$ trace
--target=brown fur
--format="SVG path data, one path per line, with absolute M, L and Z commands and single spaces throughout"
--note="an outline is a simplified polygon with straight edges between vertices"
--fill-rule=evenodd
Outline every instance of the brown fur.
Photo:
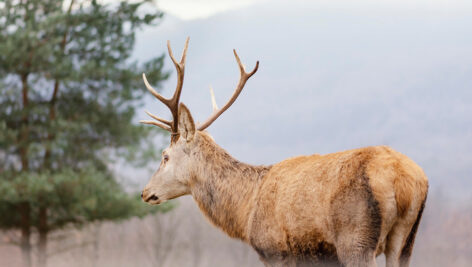
M 151 87 L 143 75 L 144 82 L 150 92 L 169 107 L 173 116 L 172 123 L 150 114 L 156 121 L 141 121 L 171 131 L 171 146 L 163 152 L 164 156 L 159 168 L 143 191 L 142 198 L 147 202 L 155 204 L 187 194 L 192 194 L 200 208 L 209 220 L 232 237 L 238 238 L 250 244 L 258 253 L 266 266 L 299 266 L 312 265 L 321 266 L 376 267 L 375 256 L 385 252 L 387 267 L 404 267 L 408 266 L 416 233 L 427 195 L 428 181 L 421 168 L 408 158 L 386 146 L 370 147 L 323 155 L 301 156 L 285 160 L 272 166 L 253 166 L 237 161 L 215 143 L 211 137 L 203 131 L 235 101 L 248 79 L 258 70 L 259 61 L 251 72 L 247 73 L 235 51 L 235 57 L 240 69 L 240 80 L 231 98 L 221 109 L 217 108 L 213 98 L 214 113 L 203 123 L 196 128 L 189 110 L 179 100 L 183 84 L 185 60 L 188 38 L 180 62 L 175 61 L 168 42 L 169 53 L 177 69 L 178 79 L 176 91 L 171 99 L 165 99 Z
M 231 236 L 250 243 L 269 265 L 279 262 L 289 265 L 320 262 L 336 264 L 342 263 L 347 266 L 351 262 L 356 266 L 362 266 L 384 251 L 387 233 L 397 221 L 408 215 L 408 209 L 413 210 L 412 214 L 418 214 L 427 192 L 427 180 L 420 168 L 403 155 L 387 147 L 371 147 L 324 155 L 303 156 L 289 159 L 272 166 L 252 166 L 239 162 L 218 146 L 214 142 L 206 133 L 200 132 L 198 136 L 201 139 L 196 160 L 204 165 L 194 177 L 190 186 L 193 195 L 199 206 L 211 221 Z
M 216 170 L 208 170 L 213 176 L 206 180 L 206 190 L 194 195 L 199 206 L 210 219 L 230 235 L 248 242 L 257 250 L 263 259 L 269 262 L 287 260 L 290 254 L 296 261 L 327 262 L 337 262 L 339 257 L 346 265 L 349 261 L 366 262 L 377 250 L 381 236 L 387 236 L 388 229 L 381 229 L 382 221 L 384 227 L 391 227 L 395 221 L 404 216 L 412 204 L 418 211 L 418 204 L 412 203 L 413 199 L 424 200 L 427 187 L 426 179 L 419 168 L 404 156 L 386 147 L 372 147 L 325 155 L 302 156 L 286 160 L 271 167 L 250 167 L 234 160 L 211 140 L 203 135 L 205 148 L 200 151 L 209 152 L 204 159 L 208 165 L 218 166 Z M 398 216 L 381 216 L 381 200 L 392 203 Z M 377 188 L 371 189 L 370 180 L 379 180 Z M 208 205 L 208 196 L 214 197 L 218 194 L 218 199 L 211 199 L 212 205 Z M 247 199 L 252 194 L 255 204 L 248 203 Z M 223 189 L 223 194 L 215 193 L 217 189 Z M 387 195 L 393 195 L 395 199 L 386 199 Z M 343 253 L 336 252 L 336 248 L 342 248 Z M 245 199 L 244 204 L 240 203 L 240 197 Z M 255 192 L 254 188 L 259 188 L 259 192 Z M 252 207 L 252 211 L 245 210 Z
M 414 240 L 428 188 L 427 179 L 420 167 L 408 158 L 386 146 L 368 147 L 330 154 L 294 157 L 270 166 L 253 166 L 237 161 L 215 143 L 206 132 L 196 131 L 192 134 L 182 132 L 181 137 L 173 142 L 167 152 L 180 162 L 176 170 L 179 181 L 167 180 L 168 170 L 158 170 L 150 183 L 143 192 L 145 198 L 153 194 L 161 196 L 154 204 L 185 194 L 191 194 L 203 212 L 210 221 L 232 237 L 241 239 L 253 247 L 267 266 L 376 266 L 375 255 L 386 253 L 387 267 L 408 266 Z M 180 127 L 194 131 L 193 122 L 187 109 L 186 114 L 178 115 L 192 127 Z M 176 188 L 174 193 L 166 189 L 166 183 L 172 188 Z M 161 163 L 161 168 L 165 169 L 165 163 Z

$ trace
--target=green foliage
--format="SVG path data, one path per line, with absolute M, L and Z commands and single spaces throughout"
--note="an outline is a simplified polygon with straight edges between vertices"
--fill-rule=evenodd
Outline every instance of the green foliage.
M 64 169 L 60 172 L 54 172 L 46 171 L 42 173 L 29 173 L 23 172 L 18 174 L 14 177 L 8 178 L 0 183 L 0 193 L 2 197 L 0 203 L 0 214 L 8 214 L 2 221 L 2 228 L 6 229 L 17 228 L 20 215 L 15 209 L 17 203 L 28 203 L 33 207 L 47 207 L 51 211 L 48 220 L 49 226 L 58 229 L 70 223 L 74 223 L 79 226 L 87 222 L 102 220 L 120 220 L 135 216 L 142 217 L 150 213 L 161 211 L 165 212 L 174 207 L 172 203 L 152 208 L 142 202 L 138 194 L 132 195 L 125 193 L 122 187 L 112 177 L 94 169 L 87 169 L 80 171 L 76 171 L 69 169 Z M 37 209 L 33 209 L 31 226 L 39 228 Z
M 141 76 L 142 71 L 146 73 L 150 80 L 159 82 L 167 78 L 168 74 L 163 72 L 163 55 L 140 64 L 130 59 L 135 40 L 135 31 L 144 26 L 154 25 L 163 15 L 148 1 L 123 2 L 106 5 L 94 0 L 88 1 L 30 0 L 26 1 L 0 0 L 0 228 L 9 229 L 20 227 L 22 214 L 18 213 L 18 205 L 28 203 L 30 207 L 30 227 L 39 227 L 38 208 L 47 208 L 48 232 L 70 224 L 81 225 L 89 221 L 126 219 L 132 216 L 143 216 L 152 212 L 168 210 L 171 206 L 150 207 L 143 204 L 138 197 L 127 194 L 114 178 L 109 168 L 115 159 L 124 158 L 135 163 L 142 163 L 157 157 L 149 145 L 153 136 L 162 133 L 158 130 L 134 124 L 135 107 L 141 105 L 144 92 Z

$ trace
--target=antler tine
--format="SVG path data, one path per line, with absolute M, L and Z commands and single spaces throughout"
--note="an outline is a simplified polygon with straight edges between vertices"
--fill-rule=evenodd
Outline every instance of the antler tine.
M 218 109 L 218 106 L 217 105 L 214 93 L 214 91 L 211 85 L 210 86 L 210 90 L 212 105 L 213 110 L 215 113 Z
M 143 73 L 142 76 L 143 80 L 148 91 L 152 93 L 155 97 L 168 106 L 169 102 L 169 99 L 165 98 L 158 93 L 157 92 L 149 83 L 147 80 L 145 73 Z
M 169 126 L 173 125 L 172 124 L 172 122 L 158 117 L 147 111 L 145 111 L 146 114 L 154 119 L 163 123 Z
M 258 69 L 259 63 L 259 61 L 256 62 L 256 66 L 255 67 L 250 73 L 246 73 L 245 68 L 240 59 L 235 49 L 233 49 L 233 52 L 234 54 L 239 67 L 240 68 L 241 76 L 246 75 L 248 76 L 246 80 L 250 78 Z
M 178 124 L 178 106 L 182 89 L 183 87 L 184 75 L 186 55 L 188 49 L 189 37 L 187 37 L 185 44 L 180 61 L 178 63 L 174 56 L 170 45 L 170 41 L 167 42 L 167 44 L 169 55 L 174 64 L 177 71 L 177 85 L 174 93 L 171 99 L 169 99 L 167 105 L 171 111 L 173 118 L 172 128 L 176 133 Z
M 168 126 L 154 121 L 145 120 L 141 120 L 138 122 L 145 124 L 154 125 L 159 127 L 165 130 L 170 131 L 172 130 L 171 127 Z
M 188 49 L 189 37 L 187 37 L 185 44 L 180 61 L 181 62 L 177 62 L 177 61 L 173 55 L 173 53 L 170 45 L 170 41 L 167 42 L 167 44 L 169 55 L 175 66 L 177 71 L 178 76 L 178 80 L 177 84 L 176 89 L 173 96 L 170 100 L 173 104 L 178 104 L 181 92 L 183 85 L 184 77 L 185 63 L 187 51 Z
M 174 64 L 177 71 L 177 86 L 172 98 L 165 98 L 158 93 L 156 91 L 148 82 L 144 73 L 143 74 L 143 79 L 147 89 L 149 91 L 169 108 L 173 116 L 173 120 L 169 121 L 158 117 L 146 111 L 148 115 L 159 122 L 143 120 L 141 123 L 155 125 L 176 134 L 178 130 L 177 128 L 178 124 L 178 108 L 181 92 L 183 85 L 185 65 L 186 55 L 188 49 L 189 37 L 187 37 L 181 58 L 178 63 L 174 56 L 169 41 L 167 43 L 169 55 Z M 258 60 L 254 68 L 251 72 L 246 72 L 245 68 L 240 59 L 235 49 L 232 49 L 240 71 L 240 78 L 236 88 L 228 102 L 219 110 L 215 99 L 213 88 L 210 85 L 210 91 L 213 109 L 213 114 L 197 128 L 201 131 L 208 127 L 223 113 L 233 104 L 240 94 L 249 78 L 258 71 L 259 64 Z
M 213 114 L 203 123 L 198 127 L 198 130 L 202 131 L 212 124 L 217 118 L 233 104 L 241 92 L 245 85 L 245 84 L 250 77 L 254 74 L 255 74 L 258 69 L 259 63 L 259 61 L 256 62 L 256 65 L 252 71 L 248 73 L 246 72 L 244 67 L 238 55 L 237 54 L 235 49 L 233 49 L 234 54 L 240 70 L 240 79 L 236 88 L 233 94 L 229 100 L 222 108 L 218 110 L 214 110 Z
M 189 37 L 187 37 L 182 55 L 179 63 L 174 56 L 170 45 L 170 41 L 167 42 L 167 44 L 169 55 L 174 64 L 177 71 L 177 85 L 172 98 L 166 98 L 161 95 L 151 86 L 147 80 L 146 76 L 143 72 L 143 78 L 146 88 L 150 92 L 170 109 L 173 119 L 172 121 L 165 120 L 154 115 L 146 111 L 146 113 L 154 119 L 165 124 L 158 123 L 153 121 L 141 121 L 142 123 L 155 125 L 172 132 L 175 133 L 177 132 L 178 118 L 178 109 L 179 101 L 183 85 L 186 54 L 188 49 Z

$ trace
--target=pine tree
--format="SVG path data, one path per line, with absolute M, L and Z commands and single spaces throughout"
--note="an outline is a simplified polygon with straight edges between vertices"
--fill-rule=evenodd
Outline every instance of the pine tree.
M 159 209 L 146 207 L 139 199 L 126 193 L 110 169 L 114 160 L 120 159 L 137 164 L 155 156 L 146 144 L 160 131 L 134 124 L 135 108 L 141 104 L 144 91 L 140 74 L 145 71 L 151 81 L 161 81 L 168 76 L 162 71 L 163 56 L 152 59 L 142 64 L 132 61 L 130 56 L 135 42 L 135 32 L 145 26 L 155 25 L 163 15 L 148 1 L 120 2 L 106 5 L 93 0 L 5 0 L 0 3 L 0 229 L 15 229 L 21 231 L 20 245 L 25 266 L 31 266 L 31 235 L 33 230 L 39 234 L 39 266 L 46 266 L 47 234 L 71 224 L 77 226 L 93 221 L 125 219 L 134 216 L 143 216 Z

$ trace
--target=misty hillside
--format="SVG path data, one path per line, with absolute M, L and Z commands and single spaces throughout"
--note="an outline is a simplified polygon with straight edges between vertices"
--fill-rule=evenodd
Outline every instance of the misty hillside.
M 237 101 L 209 130 L 219 144 L 240 160 L 255 164 L 270 164 L 298 154 L 327 153 L 364 146 L 386 144 L 409 156 L 423 167 L 430 179 L 432 191 L 439 190 L 463 199 L 470 197 L 472 166 L 472 23 L 470 6 L 423 6 L 384 4 L 356 5 L 340 5 L 325 3 L 317 6 L 295 2 L 289 8 L 287 4 L 270 3 L 197 20 L 182 21 L 168 14 L 162 24 L 138 36 L 136 57 L 140 59 L 166 52 L 165 41 L 170 39 L 175 52 L 179 57 L 186 35 L 191 37 L 186 69 L 186 78 L 182 99 L 190 108 L 196 120 L 203 120 L 212 112 L 208 86 L 212 84 L 220 107 L 230 97 L 240 75 L 231 50 L 235 47 L 247 68 L 252 68 L 257 60 L 261 61 L 259 71 L 248 83 Z M 157 114 L 168 115 L 168 111 L 151 97 L 145 108 Z M 175 87 L 174 69 L 169 60 L 167 65 L 174 75 L 166 83 L 164 94 L 169 96 Z

